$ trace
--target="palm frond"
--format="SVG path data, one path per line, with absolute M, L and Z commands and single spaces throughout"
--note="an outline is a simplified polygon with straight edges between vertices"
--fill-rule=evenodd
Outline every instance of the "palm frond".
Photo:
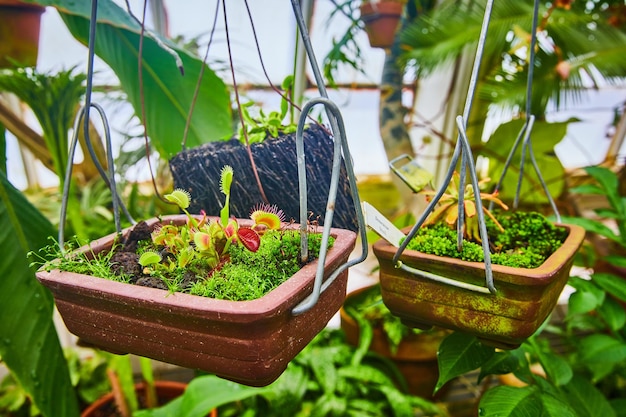
M 626 76 L 626 34 L 610 24 L 606 15 L 602 13 L 589 13 L 586 8 L 578 7 L 568 10 L 552 7 L 551 3 L 546 2 L 540 9 L 540 16 L 545 18 L 538 34 L 538 47 L 536 51 L 531 109 L 534 114 L 544 115 L 549 102 L 559 108 L 566 103 L 581 101 L 590 81 L 596 86 L 609 85 L 623 82 Z M 528 70 L 528 52 L 533 9 L 533 0 L 524 0 L 513 2 L 495 2 L 488 31 L 477 94 L 480 99 L 497 106 L 509 109 L 523 109 L 525 105 Z M 447 1 L 431 13 L 419 18 L 400 35 L 406 51 L 402 58 L 404 63 L 411 63 L 418 77 L 428 75 L 451 62 L 467 49 L 476 47 L 486 1 L 478 0 L 471 2 Z

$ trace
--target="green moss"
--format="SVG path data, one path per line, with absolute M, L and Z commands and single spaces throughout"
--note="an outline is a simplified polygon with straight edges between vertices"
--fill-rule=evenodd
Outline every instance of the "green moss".
M 300 261 L 300 232 L 296 230 L 277 231 L 269 230 L 261 238 L 261 243 L 258 252 L 252 252 L 239 245 L 232 246 L 229 251 L 230 259 L 214 270 L 203 257 L 195 258 L 185 268 L 172 265 L 151 273 L 152 277 L 160 279 L 170 292 L 186 292 L 197 295 L 220 299 L 241 301 L 260 298 L 290 278 L 303 266 Z M 112 261 L 113 251 L 97 253 L 60 254 L 56 245 L 45 248 L 46 253 L 41 257 L 42 262 L 33 262 L 48 270 L 57 268 L 64 271 L 80 273 L 121 282 L 132 282 L 132 277 L 123 273 L 116 274 L 111 267 L 116 263 Z M 322 239 L 321 233 L 308 233 L 309 261 L 318 257 Z M 142 241 L 139 246 L 138 253 L 158 249 L 149 241 Z M 329 249 L 334 244 L 332 235 L 329 239 Z M 52 263 L 43 261 L 56 258 Z
M 269 231 L 262 237 L 260 249 L 256 252 L 251 252 L 238 245 L 230 249 L 230 261 L 214 272 L 207 278 L 196 282 L 190 289 L 191 294 L 236 301 L 256 299 L 264 295 L 284 282 L 297 272 L 302 266 L 299 260 L 300 256 L 300 233 L 296 231 Z M 319 253 L 321 242 L 321 234 L 309 234 L 308 238 L 310 254 L 315 258 Z M 332 245 L 333 239 L 328 242 Z
M 502 265 L 526 268 L 535 268 L 539 266 L 555 251 L 559 248 L 567 236 L 567 231 L 554 225 L 539 213 L 529 212 L 506 212 L 499 211 L 492 213 L 505 230 L 501 231 L 491 219 L 487 218 L 486 222 L 491 250 L 492 263 Z M 461 253 L 457 250 L 457 230 L 450 228 L 447 224 L 439 224 L 421 228 L 409 244 L 408 248 L 425 253 L 456 258 L 468 261 L 483 262 L 484 256 L 482 245 L 478 242 L 464 240 Z

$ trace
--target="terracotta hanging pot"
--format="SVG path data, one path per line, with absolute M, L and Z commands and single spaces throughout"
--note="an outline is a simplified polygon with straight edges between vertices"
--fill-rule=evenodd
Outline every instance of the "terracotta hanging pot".
M 365 1 L 360 5 L 361 20 L 365 23 L 365 28 L 371 47 L 385 48 L 392 47 L 398 26 L 400 22 L 404 5 L 405 2 L 395 1 L 386 1 Z
M 390 359 L 404 376 L 410 394 L 426 398 L 433 399 L 433 393 L 439 377 L 437 354 L 440 343 L 449 332 L 442 329 L 418 333 L 411 333 L 405 336 L 393 352 L 384 330 L 381 325 L 374 325 L 372 341 L 369 350 Z M 346 336 L 346 341 L 354 346 L 358 346 L 360 331 L 358 324 L 347 312 L 343 306 L 340 311 L 341 327 Z M 372 290 L 374 286 L 370 286 L 354 291 L 347 295 L 344 305 L 353 305 L 357 308 L 353 303 L 366 293 Z M 438 391 L 436 398 L 446 396 L 448 384 Z
M 118 415 L 113 393 L 108 393 L 94 402 L 81 413 L 81 417 L 104 417 L 109 416 L 113 417 Z M 185 383 L 172 381 L 155 381 L 155 387 L 159 405 L 163 405 L 177 398 L 183 394 L 187 386 Z M 144 383 L 135 385 L 135 390 L 140 398 L 145 392 L 146 387 Z
M 253 386 L 262 386 L 271 383 L 286 369 L 287 365 L 325 326 L 342 305 L 345 296 L 348 270 L 343 270 L 320 295 L 319 301 L 309 310 L 296 316 L 292 310 L 312 292 L 318 261 L 314 259 L 285 282 L 261 298 L 249 301 L 232 301 L 215 299 L 128 284 L 90 276 L 56 270 L 36 272 L 38 280 L 51 290 L 60 313 L 68 329 L 85 342 L 115 353 L 130 353 L 190 368 L 203 370 L 234 381 Z M 335 239 L 325 258 L 324 281 L 340 266 L 344 264 L 355 245 L 356 233 L 341 229 L 331 229 L 331 234 Z M 88 249 L 96 253 L 110 250 L 116 238 L 113 234 L 93 242 Z M 188 219 L 184 214 L 149 220 L 148 226 L 155 227 L 165 222 L 180 225 Z M 240 220 L 242 227 L 250 222 Z
M 392 313 L 398 316 L 408 325 L 425 329 L 434 325 L 473 334 L 488 344 L 507 349 L 516 348 L 537 330 L 553 309 L 568 279 L 574 256 L 585 237 L 585 230 L 576 225 L 559 225 L 568 230 L 569 234 L 562 246 L 537 268 L 529 269 L 493 265 L 493 276 L 497 294 L 483 293 L 435 281 L 398 268 L 392 263 L 397 248 L 382 240 L 373 245 L 373 250 L 380 264 L 380 281 L 383 300 Z M 409 267 L 477 286 L 485 286 L 485 267 L 483 263 L 472 262 L 426 254 L 406 249 L 399 260 Z
M 11 68 L 16 65 L 25 66 L 35 66 L 37 62 L 40 30 L 40 22 L 41 14 L 45 11 L 45 7 L 30 3 L 26 3 L 14 0 L 0 0 L 0 68 Z

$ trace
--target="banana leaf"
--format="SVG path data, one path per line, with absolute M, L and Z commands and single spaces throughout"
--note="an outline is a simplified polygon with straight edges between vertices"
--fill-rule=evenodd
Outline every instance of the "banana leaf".
M 0 355 L 5 363 L 32 399 L 43 415 L 48 417 L 59 416 L 73 417 L 79 415 L 78 404 L 71 383 L 68 369 L 53 321 L 53 299 L 50 293 L 37 282 L 33 269 L 29 265 L 27 253 L 32 250 L 37 250 L 48 243 L 47 238 L 55 233 L 54 228 L 46 218 L 26 200 L 22 194 L 9 183 L 4 173 L 0 173 L 0 259 L 0 342 Z
M 204 67 L 202 80 L 188 132 L 187 147 L 194 147 L 204 143 L 232 137 L 232 132 L 230 96 L 226 85 L 202 60 L 162 39 L 163 43 L 175 50 L 183 63 L 184 71 L 182 75 L 173 56 L 149 36 L 144 37 L 142 70 L 143 86 L 143 101 L 145 105 L 145 120 L 142 109 L 141 86 L 139 78 L 138 59 L 141 27 L 130 15 L 111 0 L 99 0 L 95 53 L 108 64 L 118 77 L 122 87 L 139 118 L 145 123 L 152 144 L 162 157 L 169 158 L 181 150 L 187 119 L 200 73 Z M 31 2 L 56 8 L 72 35 L 83 44 L 88 45 L 89 23 L 92 2 L 67 0 L 38 0 Z

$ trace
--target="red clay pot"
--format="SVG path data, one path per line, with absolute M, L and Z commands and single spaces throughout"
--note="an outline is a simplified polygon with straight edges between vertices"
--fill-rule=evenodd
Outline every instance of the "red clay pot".
M 401 2 L 388 1 L 372 2 L 367 1 L 362 3 L 360 7 L 361 19 L 365 24 L 365 28 L 371 47 L 388 48 L 392 46 L 399 23 L 401 19 L 404 4 Z
M 68 329 L 84 341 L 114 353 L 130 353 L 190 368 L 203 370 L 233 381 L 254 386 L 264 386 L 274 381 L 286 369 L 287 365 L 324 327 L 341 306 L 345 297 L 348 270 L 343 271 L 323 293 L 313 308 L 297 316 L 292 314 L 292 309 L 311 293 L 317 266 L 317 260 L 306 265 L 291 278 L 261 298 L 249 301 L 236 301 L 220 300 L 121 283 L 95 277 L 55 270 L 50 272 L 37 271 L 37 279 L 52 291 L 59 311 Z M 326 256 L 324 279 L 346 261 L 355 244 L 356 233 L 341 229 L 331 229 L 336 241 Z M 111 249 L 115 235 L 113 234 L 91 243 L 91 249 L 95 253 Z M 164 216 L 162 221 L 180 224 L 186 221 L 186 215 Z M 151 219 L 148 224 L 154 226 L 159 224 L 158 219 Z
M 94 402 L 81 413 L 81 417 L 98 417 L 115 416 L 116 409 L 114 395 L 113 393 L 108 393 Z M 181 382 L 169 381 L 155 381 L 155 387 L 157 395 L 159 401 L 159 405 L 163 405 L 183 394 L 186 388 L 187 384 Z M 146 387 L 144 383 L 135 385 L 135 391 L 140 395 L 145 392 Z
M 395 267 L 392 260 L 397 248 L 382 240 L 373 245 L 373 250 L 380 264 L 380 281 L 383 300 L 392 313 L 400 317 L 406 324 L 414 327 L 427 328 L 434 325 L 473 334 L 488 344 L 507 349 L 516 348 L 539 328 L 554 307 L 568 279 L 574 256 L 584 239 L 585 231 L 581 227 L 573 225 L 559 225 L 569 230 L 569 234 L 563 245 L 538 268 L 528 269 L 493 265 L 494 284 L 497 290 L 495 295 L 481 293 L 452 286 L 424 278 Z M 406 249 L 400 258 L 405 265 L 421 270 L 479 286 L 484 286 L 485 276 L 485 264 L 426 254 Z
M 37 62 L 40 30 L 40 22 L 41 14 L 45 11 L 44 7 L 35 4 L 12 0 L 0 0 L 0 68 L 9 68 L 14 67 L 13 59 L 18 64 L 24 66 L 35 66 Z

